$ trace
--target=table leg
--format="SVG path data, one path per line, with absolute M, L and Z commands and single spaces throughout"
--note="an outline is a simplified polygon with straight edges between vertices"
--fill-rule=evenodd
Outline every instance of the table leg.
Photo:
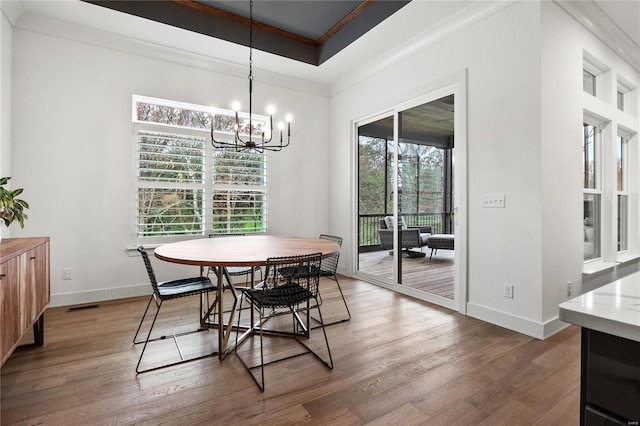
M 223 302 L 224 287 L 223 278 L 223 267 L 216 267 L 217 285 L 218 312 L 218 351 L 219 359 L 223 359 L 224 347 L 224 331 L 223 316 L 224 318 L 223 309 L 224 311 Z
M 229 348 L 229 339 L 234 329 L 233 322 L 238 303 L 238 295 L 232 280 L 228 274 L 226 268 L 222 267 L 218 267 L 216 272 L 218 279 L 218 335 L 219 359 L 223 359 L 234 350 L 235 344 Z M 225 324 L 224 317 L 224 308 L 223 299 L 224 289 L 223 276 L 226 276 L 230 291 L 234 299 L 233 306 L 230 311 L 227 324 Z

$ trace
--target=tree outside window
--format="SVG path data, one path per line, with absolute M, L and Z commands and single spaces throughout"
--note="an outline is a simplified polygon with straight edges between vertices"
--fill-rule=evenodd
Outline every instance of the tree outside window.
M 232 112 L 222 111 L 212 115 L 206 107 L 148 98 L 134 97 L 134 120 L 136 135 L 137 197 L 135 238 L 138 243 L 155 239 L 163 240 L 170 237 L 203 236 L 209 233 L 264 233 L 267 227 L 266 158 L 264 154 L 213 149 L 209 140 L 210 128 L 213 122 L 215 132 L 231 135 L 235 118 Z M 258 117 L 255 124 L 265 123 L 263 118 Z

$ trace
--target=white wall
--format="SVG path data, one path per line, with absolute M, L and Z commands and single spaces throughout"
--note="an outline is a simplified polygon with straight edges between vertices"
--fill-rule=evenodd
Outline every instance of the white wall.
M 4 10 L 0 13 L 0 86 L 0 177 L 11 176 L 10 162 L 11 154 L 11 102 L 12 98 L 11 91 L 12 44 L 12 25 L 5 15 Z M 9 237 L 9 229 L 6 228 L 3 223 L 0 223 L 0 235 L 4 237 Z
M 37 24 L 38 31 L 25 30 L 18 24 L 13 33 L 13 134 L 11 164 L 15 181 L 25 188 L 24 197 L 31 205 L 25 229 L 12 228 L 13 237 L 46 235 L 51 237 L 51 281 L 52 305 L 80 303 L 149 293 L 150 288 L 141 260 L 126 250 L 132 245 L 133 161 L 132 95 L 136 94 L 197 104 L 226 107 L 235 99 L 248 103 L 247 70 L 228 65 L 228 72 L 213 72 L 227 66 L 190 56 L 164 49 L 156 54 L 154 46 L 143 45 L 143 54 L 128 53 L 142 48 L 135 41 L 122 39 L 114 41 L 112 36 L 51 21 Z M 329 100 L 313 86 L 308 90 L 299 82 L 291 89 L 263 81 L 259 69 L 255 69 L 254 106 L 256 110 L 274 100 L 279 110 L 290 110 L 294 116 L 292 145 L 281 152 L 269 156 L 269 233 L 274 234 L 313 236 L 328 230 L 329 176 L 324 166 L 328 161 Z M 194 272 L 196 269 L 154 262 L 162 280 Z M 62 281 L 62 268 L 73 268 L 73 279 Z M 281 76 L 273 76 L 276 83 L 283 80 Z
M 490 321 L 518 328 L 525 332 L 537 332 L 541 321 L 541 201 L 540 98 L 538 90 L 530 90 L 540 86 L 540 50 L 539 5 L 533 2 L 522 2 L 511 6 L 467 28 L 421 50 L 377 73 L 335 96 L 332 101 L 332 152 L 334 164 L 333 198 L 332 224 L 338 234 L 352 235 L 352 220 L 347 209 L 338 209 L 337 205 L 354 205 L 351 193 L 344 188 L 350 178 L 349 171 L 354 163 L 350 125 L 354 121 L 405 100 L 424 94 L 424 87 L 435 81 L 464 69 L 468 72 L 467 148 L 468 180 L 466 184 L 468 209 L 467 235 L 468 241 L 468 314 Z M 482 209 L 480 203 L 482 194 L 506 194 L 506 209 Z M 515 284 L 515 299 L 502 297 L 503 283 Z M 419 2 L 416 6 L 428 8 L 428 3 Z
M 619 112 L 614 104 L 597 101 L 582 91 L 583 50 L 597 57 L 625 79 L 639 86 L 639 73 L 595 36 L 589 32 L 553 2 L 542 2 L 542 106 L 542 135 L 541 142 L 543 162 L 542 176 L 543 196 L 542 202 L 543 234 L 542 291 L 543 297 L 542 322 L 548 322 L 557 317 L 557 304 L 567 299 L 567 282 L 572 281 L 573 297 L 638 269 L 637 263 L 617 266 L 599 274 L 582 277 L 583 225 L 577 218 L 582 218 L 582 163 L 583 137 L 582 132 L 583 108 L 587 102 L 597 109 L 593 112 L 613 118 L 612 127 L 620 123 L 638 132 L 638 118 Z M 631 141 L 630 163 L 636 170 L 640 161 L 638 154 L 638 136 Z M 637 205 L 638 199 L 638 176 L 630 181 L 635 191 L 630 200 Z M 636 234 L 630 238 L 630 245 L 638 241 L 637 226 L 631 225 Z M 630 247 L 632 253 L 638 254 L 638 246 Z M 631 222 L 637 222 L 637 215 L 631 214 Z M 602 200 L 606 203 L 615 200 Z
M 558 317 L 557 305 L 567 299 L 567 284 L 570 280 L 575 295 L 579 295 L 583 258 L 582 194 L 582 149 L 581 140 L 582 108 L 579 96 L 582 92 L 582 48 L 579 42 L 585 38 L 579 34 L 579 23 L 558 9 L 557 5 L 549 3 L 542 6 L 542 82 L 541 91 L 543 107 L 541 111 L 542 139 L 541 144 L 543 161 L 542 168 L 542 183 L 543 191 L 542 206 L 543 257 L 541 266 L 543 274 L 542 287 L 544 306 L 541 312 L 543 322 Z
M 628 81 L 638 82 L 638 73 L 552 2 L 518 2 L 444 39 L 439 39 L 431 34 L 413 42 L 424 47 L 374 73 L 364 70 L 350 80 L 359 82 L 344 90 L 336 85 L 333 89 L 339 92 L 332 100 L 332 143 L 334 179 L 332 186 L 332 224 L 338 234 L 355 236 L 355 194 L 344 182 L 356 179 L 349 171 L 355 163 L 351 123 L 431 90 L 434 83 L 463 69 L 467 69 L 467 181 L 456 187 L 459 192 L 466 184 L 468 257 L 468 289 L 467 314 L 539 338 L 549 336 L 565 325 L 557 319 L 558 304 L 568 299 L 567 282 L 573 281 L 573 297 L 582 290 L 582 138 L 582 50 L 588 49 L 615 65 Z M 480 203 L 482 194 L 506 194 L 506 209 L 482 209 Z M 611 278 L 638 269 L 626 264 L 607 275 Z M 515 285 L 513 300 L 502 297 L 504 282 Z M 344 260 L 346 269 L 354 268 L 355 260 L 351 255 Z M 419 2 L 412 5 L 411 13 L 421 13 L 415 9 L 429 5 Z M 352 212 L 338 207 L 352 205 Z

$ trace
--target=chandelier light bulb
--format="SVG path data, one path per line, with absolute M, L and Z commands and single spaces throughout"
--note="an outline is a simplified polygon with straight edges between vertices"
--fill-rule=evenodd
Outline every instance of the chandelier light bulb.
M 265 151 L 279 151 L 290 144 L 291 127 L 290 123 L 292 119 L 291 113 L 286 115 L 287 128 L 286 143 L 283 142 L 283 131 L 285 127 L 284 123 L 277 123 L 280 130 L 280 142 L 271 144 L 273 135 L 273 115 L 277 109 L 272 105 L 267 106 L 268 117 L 253 120 L 252 96 L 253 90 L 253 7 L 254 0 L 249 0 L 249 72 L 248 76 L 249 94 L 248 115 L 242 112 L 243 118 L 241 122 L 240 117 L 241 106 L 239 102 L 232 102 L 232 109 L 235 113 L 235 122 L 233 126 L 234 141 L 220 140 L 216 140 L 214 133 L 214 118 L 215 112 L 210 113 L 212 117 L 211 136 L 211 142 L 214 148 L 219 149 L 232 149 L 236 151 L 246 151 L 262 153 Z M 243 135 L 248 133 L 248 139 L 244 139 L 239 132 L 244 131 Z M 254 138 L 257 134 L 259 134 L 259 138 Z

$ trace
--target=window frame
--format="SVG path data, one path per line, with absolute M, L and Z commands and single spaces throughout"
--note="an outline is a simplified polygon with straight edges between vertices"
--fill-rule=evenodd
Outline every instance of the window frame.
M 585 258 L 585 254 L 583 250 L 583 258 L 585 263 L 602 260 L 603 253 L 602 240 L 603 242 L 602 230 L 603 208 L 602 201 L 603 197 L 602 182 L 603 175 L 602 152 L 603 147 L 602 138 L 602 124 L 589 115 L 585 114 L 583 118 L 582 139 L 583 151 L 585 146 L 585 126 L 591 126 L 594 128 L 593 143 L 594 144 L 593 151 L 594 171 L 593 188 L 585 188 L 585 170 L 583 167 L 583 205 L 586 203 L 587 195 L 594 198 L 593 224 L 594 256 L 590 258 Z M 585 225 L 585 219 L 583 206 L 583 227 Z M 585 243 L 587 232 L 585 228 Z
M 611 84 L 610 80 L 611 76 L 611 70 L 608 66 L 593 55 L 586 51 L 583 51 L 583 92 L 606 102 L 610 102 L 611 93 L 610 95 Z M 593 93 L 584 90 L 584 72 L 586 71 L 594 77 L 594 88 Z
M 132 162 L 132 177 L 133 185 L 131 209 L 132 227 L 132 241 L 134 246 L 152 246 L 202 237 L 217 233 L 213 228 L 214 194 L 220 190 L 247 191 L 251 192 L 260 191 L 264 194 L 262 214 L 263 228 L 254 234 L 266 234 L 268 227 L 268 201 L 269 197 L 268 178 L 268 157 L 265 153 L 255 155 L 260 156 L 264 175 L 260 185 L 231 184 L 227 182 L 220 184 L 215 182 L 214 156 L 216 151 L 210 140 L 211 135 L 210 126 L 203 128 L 192 128 L 173 124 L 144 121 L 138 119 L 136 107 L 140 103 L 147 103 L 162 106 L 185 109 L 214 115 L 219 114 L 235 118 L 235 111 L 220 109 L 215 109 L 200 105 L 143 96 L 132 95 L 132 143 L 133 147 Z M 202 183 L 194 184 L 178 184 L 170 182 L 156 181 L 144 181 L 139 178 L 139 156 L 140 152 L 139 135 L 141 131 L 199 137 L 204 139 L 204 167 Z M 138 235 L 139 203 L 139 188 L 197 188 L 203 190 L 202 232 L 183 235 L 147 237 Z M 214 130 L 216 137 L 225 138 L 233 137 L 231 132 Z M 255 120 L 267 122 L 268 116 L 254 115 Z M 240 119 L 249 114 L 239 112 Z M 245 231 L 241 233 L 253 233 Z
M 617 253 L 623 253 L 629 251 L 629 224 L 630 210 L 629 206 L 630 194 L 630 177 L 629 179 L 631 163 L 629 160 L 630 156 L 630 136 L 619 128 L 616 135 L 616 152 L 620 151 L 621 172 L 616 174 L 620 181 L 616 180 L 616 216 L 618 223 L 618 227 L 616 231 L 617 241 Z M 620 212 L 620 200 L 623 196 L 625 200 L 624 206 L 626 212 Z M 620 235 L 621 224 L 624 224 L 624 236 Z M 616 163 L 616 172 L 619 166 Z M 620 140 L 622 145 L 618 148 Z M 616 161 L 618 161 L 618 157 L 616 154 Z
M 638 143 L 638 98 L 637 79 L 627 80 L 620 72 L 616 63 L 614 68 L 583 48 L 582 96 L 580 96 L 583 110 L 583 127 L 582 144 L 584 149 L 585 139 L 584 122 L 595 126 L 599 129 L 597 138 L 600 142 L 600 162 L 597 167 L 600 174 L 596 187 L 585 189 L 583 184 L 583 205 L 582 220 L 584 231 L 584 254 L 590 254 L 583 264 L 583 273 L 588 275 L 616 268 L 620 263 L 640 260 L 640 226 L 635 219 L 640 208 L 640 202 L 638 198 L 638 181 L 640 150 Z M 623 170 L 618 172 L 618 135 L 626 137 L 626 145 L 624 149 Z M 596 239 L 592 234 L 599 234 L 600 242 L 600 257 L 593 256 L 594 249 L 589 244 Z M 596 85 L 595 96 L 589 93 L 590 83 L 586 72 L 596 76 Z M 589 203 L 600 204 L 599 219 L 595 215 Z M 591 228 L 590 218 L 594 218 L 593 225 L 599 220 L 600 229 Z M 619 190 L 618 179 L 622 179 L 623 189 Z M 583 175 L 587 168 L 583 166 Z M 618 177 L 621 172 L 624 176 Z

